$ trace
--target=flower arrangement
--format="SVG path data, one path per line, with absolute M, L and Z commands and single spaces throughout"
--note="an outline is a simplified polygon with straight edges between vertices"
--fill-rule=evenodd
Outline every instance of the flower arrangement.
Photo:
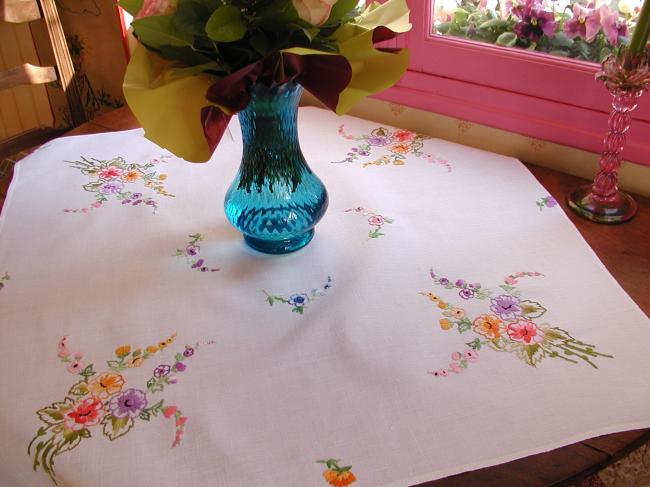
M 588 0 L 444 0 L 436 3 L 436 32 L 445 35 L 458 36 L 478 41 L 488 42 L 503 46 L 516 47 L 595 62 L 601 62 L 621 44 L 629 44 L 628 36 L 641 22 L 641 0 L 609 0 L 595 2 Z
M 260 82 L 270 88 L 294 80 L 339 115 L 344 113 L 361 98 L 389 87 L 399 79 L 407 67 L 409 53 L 403 49 L 375 48 L 376 43 L 389 40 L 411 28 L 406 0 L 389 0 L 382 4 L 373 2 L 361 12 L 356 0 L 120 0 L 118 4 L 133 16 L 132 28 L 139 44 L 134 51 L 125 76 L 124 91 L 126 100 L 145 130 L 146 137 L 184 159 L 194 162 L 206 161 L 217 146 L 231 116 L 246 108 L 251 99 L 251 87 Z

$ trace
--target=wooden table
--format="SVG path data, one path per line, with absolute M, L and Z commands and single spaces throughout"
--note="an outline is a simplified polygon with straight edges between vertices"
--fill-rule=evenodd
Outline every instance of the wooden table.
M 545 453 L 531 456 L 497 466 L 482 469 L 419 485 L 419 487 L 449 487 L 488 486 L 501 487 L 568 486 L 576 483 L 619 459 L 650 440 L 650 428 L 602 436 L 584 441 Z M 650 227 L 650 199 L 634 195 L 639 207 L 639 213 L 631 222 L 614 226 L 601 225 L 582 219 L 569 210 L 564 199 L 566 194 L 578 185 L 585 184 L 585 180 L 549 169 L 531 165 L 526 165 L 533 174 L 560 203 L 582 235 L 615 278 L 646 314 L 650 315 Z M 79 135 L 138 128 L 139 124 L 128 108 L 124 107 L 97 118 L 71 131 L 66 135 Z

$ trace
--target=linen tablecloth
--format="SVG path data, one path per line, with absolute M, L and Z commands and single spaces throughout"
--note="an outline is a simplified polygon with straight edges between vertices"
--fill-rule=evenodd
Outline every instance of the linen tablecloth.
M 53 141 L 19 163 L 0 222 L 0 391 L 0 483 L 3 487 L 70 486 L 319 486 L 324 485 L 405 486 L 533 454 L 606 433 L 650 426 L 650 322 L 603 266 L 553 199 L 519 161 L 366 121 L 309 108 L 299 111 L 300 142 L 307 160 L 329 189 L 330 204 L 310 246 L 290 255 L 267 256 L 248 249 L 222 213 L 223 196 L 239 165 L 242 139 L 235 119 L 210 163 L 187 164 L 147 141 L 141 130 L 65 138 Z

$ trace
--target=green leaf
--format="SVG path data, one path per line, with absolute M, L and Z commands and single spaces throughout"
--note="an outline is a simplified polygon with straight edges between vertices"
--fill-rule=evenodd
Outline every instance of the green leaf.
M 207 21 L 212 11 L 198 0 L 184 0 L 178 3 L 178 7 L 172 18 L 172 25 L 175 30 L 195 36 L 203 35 L 205 31 L 204 29 Z
M 356 8 L 359 0 L 338 0 L 333 6 L 328 19 L 325 24 L 325 25 L 338 23 L 336 22 L 348 16 L 351 13 L 354 17 L 357 12 Z
M 185 33 L 177 31 L 172 24 L 172 17 L 168 16 L 153 16 L 134 20 L 131 25 L 137 38 L 144 44 L 155 49 L 160 49 L 162 45 L 181 46 L 192 46 L 192 36 Z
M 107 415 L 102 422 L 103 426 L 103 433 L 112 441 L 128 433 L 134 427 L 134 420 L 128 416 L 123 418 L 117 418 L 111 415 Z
M 89 429 L 81 429 L 83 430 L 79 430 L 78 432 L 82 438 L 89 438 L 91 437 L 91 433 Z
M 454 20 L 457 22 L 462 22 L 467 20 L 469 16 L 469 12 L 461 8 L 457 8 L 454 12 Z
M 251 37 L 250 42 L 251 47 L 259 54 L 263 56 L 269 52 L 270 45 L 269 41 L 263 32 L 259 31 L 261 32 L 257 32 Z
M 68 392 L 68 395 L 80 397 L 86 395 L 88 392 L 88 388 L 87 383 L 85 380 L 81 380 L 72 386 Z
M 134 17 L 138 14 L 142 7 L 143 0 L 119 0 L 119 6 L 123 8 L 127 13 Z
M 144 410 L 140 413 L 139 418 L 145 421 L 150 421 L 151 414 L 147 411 L 144 411 Z
M 515 45 L 517 41 L 517 35 L 513 32 L 504 32 L 496 38 L 495 44 L 503 46 L 511 47 Z
M 47 407 L 40 409 L 36 413 L 40 420 L 49 425 L 56 425 L 62 422 L 64 418 L 64 414 L 73 406 L 73 402 L 70 398 L 66 397 L 63 402 L 56 402 Z
M 573 46 L 575 44 L 574 40 L 570 38 L 562 32 L 557 32 L 553 37 L 550 42 L 554 48 L 559 48 L 563 47 L 565 48 Z
M 219 42 L 234 42 L 243 38 L 246 33 L 246 28 L 241 17 L 241 13 L 239 9 L 232 5 L 223 5 L 215 10 L 209 18 L 205 27 L 205 31 L 210 38 Z
M 74 449 L 80 442 L 82 438 L 82 431 L 88 432 L 88 437 L 90 436 L 90 432 L 86 429 L 78 431 L 74 431 L 69 429 L 65 429 L 63 433 L 63 440 L 56 449 L 53 455 L 55 456 L 64 452 Z
M 519 304 L 522 310 L 522 314 L 523 314 L 528 318 L 538 318 L 542 316 L 547 310 L 539 303 L 532 301 L 525 300 L 527 301 L 521 301 Z
M 478 25 L 477 29 L 482 30 L 494 28 L 501 28 L 506 26 L 507 25 L 507 21 L 499 19 L 492 19 L 484 22 L 479 25 Z

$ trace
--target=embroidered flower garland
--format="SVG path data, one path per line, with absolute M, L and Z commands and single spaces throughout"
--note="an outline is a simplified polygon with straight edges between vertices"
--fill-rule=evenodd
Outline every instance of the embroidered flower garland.
M 331 485 L 335 487 L 344 487 L 353 483 L 357 480 L 354 474 L 351 472 L 352 466 L 346 466 L 342 467 L 337 464 L 342 460 L 334 459 L 329 459 L 327 460 L 320 460 L 315 463 L 321 463 L 326 465 L 327 469 L 322 474 L 325 480 Z
M 373 148 L 384 148 L 389 152 L 372 161 L 363 163 L 363 168 L 373 165 L 379 166 L 391 164 L 397 166 L 404 165 L 408 154 L 425 159 L 429 162 L 439 164 L 446 168 L 448 172 L 452 172 L 452 166 L 448 160 L 429 154 L 424 153 L 420 150 L 424 147 L 423 141 L 431 137 L 405 130 L 391 130 L 383 127 L 375 128 L 370 134 L 366 134 L 356 137 L 345 132 L 343 124 L 338 129 L 339 134 L 346 139 L 360 141 L 359 145 L 351 149 L 346 158 L 340 161 L 332 161 L 336 163 L 352 162 L 361 157 L 370 157 Z
M 152 213 L 156 213 L 158 206 L 157 201 L 150 197 L 146 197 L 140 192 L 131 191 L 127 188 L 141 181 L 144 187 L 162 196 L 176 197 L 165 190 L 163 183 L 167 178 L 167 174 L 159 174 L 152 168 L 171 156 L 164 156 L 153 159 L 147 163 L 142 164 L 136 163 L 129 163 L 123 158 L 119 156 L 109 160 L 90 159 L 83 157 L 78 161 L 68 161 L 71 167 L 80 170 L 82 174 L 89 176 L 90 182 L 83 185 L 83 189 L 94 194 L 95 200 L 90 206 L 79 209 L 63 209 L 68 213 L 87 213 L 92 210 L 100 208 L 112 198 L 121 201 L 122 205 L 138 206 L 143 205 L 152 207 Z
M 317 298 L 325 296 L 327 292 L 332 286 L 332 280 L 330 276 L 328 276 L 326 284 L 320 289 L 312 289 L 310 293 L 299 293 L 291 295 L 287 298 L 280 295 L 272 295 L 263 290 L 263 293 L 267 296 L 266 300 L 271 307 L 277 301 L 288 305 L 292 307 L 292 312 L 303 314 L 309 303 L 317 299 Z
M 163 390 L 165 385 L 176 383 L 168 374 L 156 378 L 156 372 L 163 367 L 169 367 L 169 371 L 182 372 L 187 368 L 183 361 L 194 355 L 197 346 L 186 345 L 184 351 L 176 355 L 173 367 L 159 365 L 153 372 L 154 377 L 147 382 L 147 392 L 136 388 L 125 388 L 126 380 L 120 372 L 132 368 L 140 367 L 145 361 L 161 352 L 174 342 L 176 333 L 156 345 L 132 350 L 130 345 L 119 346 L 115 351 L 116 359 L 107 361 L 109 371 L 99 373 L 95 371 L 92 364 L 85 366 L 82 353 L 69 351 L 66 336 L 58 343 L 58 356 L 67 366 L 67 371 L 82 378 L 73 384 L 62 401 L 54 403 L 37 411 L 37 415 L 44 426 L 39 427 L 27 450 L 28 455 L 34 455 L 33 469 L 42 468 L 56 485 L 54 460 L 58 456 L 79 446 L 82 439 L 90 438 L 92 428 L 101 426 L 103 435 L 113 441 L 127 434 L 135 425 L 136 420 L 147 421 L 161 413 L 166 418 L 174 418 L 176 427 L 175 439 L 171 447 L 180 445 L 187 419 L 176 406 L 165 406 L 162 399 L 152 404 L 152 395 Z
M 211 268 L 205 265 L 205 260 L 199 256 L 201 248 L 198 244 L 204 238 L 202 234 L 198 233 L 189 236 L 190 240 L 184 249 L 177 249 L 174 256 L 184 256 L 190 268 L 202 272 L 215 272 L 221 270 L 218 268 Z
M 380 232 L 382 228 L 385 224 L 391 224 L 395 221 L 393 219 L 386 217 L 369 209 L 362 207 L 357 207 L 355 208 L 350 208 L 344 211 L 347 212 L 353 212 L 360 213 L 364 216 L 368 216 L 367 223 L 372 227 L 368 234 L 368 239 L 378 238 L 386 234 Z
M 513 353 L 526 364 L 535 367 L 546 358 L 557 358 L 576 364 L 581 360 L 596 368 L 593 358 L 602 357 L 613 358 L 613 356 L 597 352 L 595 346 L 576 339 L 566 330 L 536 321 L 546 313 L 547 309 L 538 302 L 521 299 L 521 292 L 515 285 L 521 277 L 541 277 L 539 272 L 519 272 L 506 277 L 500 287 L 503 293 L 496 295 L 490 290 L 482 287 L 480 283 L 468 284 L 465 280 L 459 279 L 454 282 L 431 271 L 431 276 L 436 284 L 446 289 L 457 289 L 460 297 L 465 300 L 489 300 L 488 310 L 473 319 L 467 316 L 465 309 L 453 305 L 431 292 L 420 292 L 440 309 L 444 318 L 439 320 L 440 327 L 445 331 L 455 328 L 462 334 L 471 331 L 476 338 L 464 344 L 470 347 L 463 352 L 454 352 L 449 368 L 428 372 L 435 376 L 447 376 L 449 372 L 457 373 L 478 359 L 478 351 L 486 347 L 495 351 Z

